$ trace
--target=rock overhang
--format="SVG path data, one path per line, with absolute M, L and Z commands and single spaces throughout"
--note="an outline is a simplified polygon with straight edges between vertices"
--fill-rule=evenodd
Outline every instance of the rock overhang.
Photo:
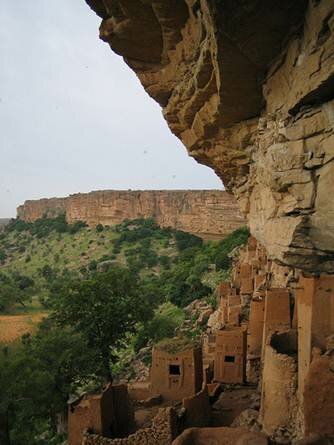
M 164 116 L 172 132 L 178 136 L 195 159 L 213 168 L 222 179 L 226 187 L 234 193 L 254 235 L 266 246 L 271 257 L 280 262 L 314 272 L 334 272 L 333 205 L 326 197 L 326 191 L 333 186 L 332 180 L 334 68 L 333 2 L 329 0 L 305 1 L 244 0 L 240 2 L 229 0 L 87 0 L 88 4 L 102 17 L 100 36 L 117 52 L 136 73 L 145 89 L 162 107 Z

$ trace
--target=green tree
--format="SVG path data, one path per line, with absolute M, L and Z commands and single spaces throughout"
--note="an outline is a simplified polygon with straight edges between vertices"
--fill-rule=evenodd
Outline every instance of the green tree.
M 202 246 L 203 242 L 204 241 L 200 238 L 192 234 L 185 232 L 179 231 L 175 231 L 175 238 L 177 247 L 179 251 L 181 251 L 191 247 L 198 247 Z
M 47 438 L 41 439 L 45 435 L 55 436 L 57 428 L 57 415 L 66 412 L 68 396 L 72 394 L 81 386 L 92 379 L 92 375 L 96 371 L 97 361 L 95 351 L 89 348 L 84 337 L 69 329 L 57 328 L 47 320 L 40 328 L 36 336 L 32 337 L 27 335 L 22 338 L 21 344 L 4 348 L 0 353 L 0 445 L 46 445 L 50 443 Z
M 34 281 L 30 277 L 14 273 L 12 275 L 8 275 L 3 273 L 4 274 L 0 274 L 0 311 L 9 311 L 18 303 L 24 306 L 27 302 L 31 300 L 34 288 Z
M 15 305 L 16 301 L 16 288 L 10 282 L 2 280 L 0 280 L 0 312 L 8 311 L 9 310 Z
M 0 264 L 3 264 L 5 261 L 7 257 L 7 255 L 5 251 L 4 250 L 0 250 Z
M 145 320 L 151 316 L 151 307 L 145 298 L 140 286 L 138 277 L 128 269 L 113 266 L 109 271 L 103 274 L 94 274 L 88 279 L 78 280 L 62 290 L 55 302 L 54 311 L 56 319 L 61 325 L 69 325 L 77 332 L 83 335 L 89 346 L 98 352 L 102 366 L 102 374 L 108 381 L 112 381 L 111 364 L 115 358 L 117 349 L 122 346 L 122 342 L 126 337 L 127 333 L 136 331 L 138 323 Z

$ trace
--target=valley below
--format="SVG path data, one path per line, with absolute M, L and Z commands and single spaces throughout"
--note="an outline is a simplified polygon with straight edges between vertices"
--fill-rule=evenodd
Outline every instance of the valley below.
M 147 377 L 152 345 L 182 333 L 192 342 L 202 335 L 207 320 L 216 305 L 216 289 L 219 283 L 229 275 L 232 262 L 232 253 L 248 240 L 247 228 L 240 228 L 220 241 L 204 241 L 195 235 L 169 228 L 161 228 L 151 219 L 126 220 L 115 226 L 89 226 L 80 220 L 69 225 L 63 214 L 53 218 L 44 217 L 32 222 L 12 220 L 0 234 L 0 339 L 3 349 L 0 365 L 2 392 L 5 396 L 4 414 L 12 402 L 15 406 L 15 414 L 27 419 L 27 428 L 16 429 L 15 422 L 10 424 L 11 436 L 18 445 L 28 433 L 30 444 L 35 443 L 39 431 L 48 436 L 47 441 L 60 440 L 63 436 L 52 428 L 56 413 L 66 411 L 68 397 L 83 394 L 91 388 L 99 388 L 112 377 L 114 381 L 139 381 Z M 16 405 L 11 395 L 28 400 L 30 391 L 36 392 L 37 386 L 48 394 L 48 401 L 33 400 Z M 63 382 L 54 395 L 49 384 L 59 379 Z M 20 386 L 17 382 L 23 382 L 29 378 L 29 386 Z

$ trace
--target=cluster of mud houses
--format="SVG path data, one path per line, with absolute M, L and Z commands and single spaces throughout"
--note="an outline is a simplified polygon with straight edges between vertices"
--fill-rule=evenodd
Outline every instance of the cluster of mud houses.
M 211 413 L 210 400 L 226 385 L 239 385 L 246 384 L 256 386 L 261 394 L 261 404 L 259 419 L 263 433 L 277 440 L 277 432 L 288 431 L 292 440 L 314 433 L 334 435 L 334 373 L 330 370 L 331 356 L 329 343 L 333 332 L 334 276 L 302 277 L 299 271 L 273 263 L 267 256 L 264 248 L 258 244 L 254 238 L 250 238 L 247 246 L 242 249 L 234 263 L 231 281 L 221 283 L 217 290 L 217 310 L 210 316 L 207 329 L 198 344 L 177 339 L 167 341 L 153 348 L 149 382 L 133 382 L 128 385 L 110 385 L 102 394 L 87 396 L 69 407 L 69 445 L 121 444 L 125 445 L 148 444 L 170 444 L 185 430 L 192 427 L 203 428 L 209 426 Z M 136 428 L 134 407 L 160 405 L 161 410 L 148 427 Z M 230 435 L 226 429 L 221 431 L 220 443 L 224 444 L 224 435 Z M 217 429 L 212 429 L 212 434 L 217 434 Z M 181 436 L 174 442 L 179 444 Z M 261 442 L 264 436 L 258 435 Z

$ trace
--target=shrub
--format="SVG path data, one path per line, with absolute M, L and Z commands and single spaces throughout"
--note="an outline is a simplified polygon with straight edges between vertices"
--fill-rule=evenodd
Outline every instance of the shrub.
M 164 267 L 165 268 L 169 268 L 170 266 L 170 258 L 168 256 L 164 255 L 163 255 L 159 257 L 159 261 L 160 265 Z
M 177 247 L 179 251 L 181 251 L 191 247 L 198 247 L 202 246 L 203 242 L 204 241 L 200 238 L 192 234 L 185 232 L 180 231 L 176 231 L 175 234 L 175 238 Z
M 146 324 L 142 326 L 138 333 L 135 343 L 135 348 L 137 351 L 145 345 L 150 340 L 156 343 L 166 338 L 174 337 L 176 328 L 180 326 L 184 320 L 185 316 L 184 311 L 171 303 L 164 303 L 156 310 L 152 319 Z
M 50 279 L 54 277 L 54 272 L 51 266 L 46 264 L 39 270 L 40 275 L 44 278 L 46 279 Z
M 238 229 L 230 234 L 220 242 L 217 246 L 215 255 L 214 260 L 215 266 L 216 264 L 217 269 L 221 269 L 225 270 L 231 267 L 231 259 L 229 255 L 232 251 L 234 249 L 239 246 L 246 244 L 249 236 L 249 231 L 247 227 L 243 227 Z
M 91 271 L 95 271 L 97 268 L 97 262 L 96 260 L 92 260 L 88 265 L 88 269 Z
M 5 261 L 7 257 L 7 255 L 5 251 L 1 250 L 0 251 L 0 264 L 3 264 Z
M 103 231 L 104 229 L 103 225 L 102 224 L 98 224 L 96 227 L 96 231 L 99 233 Z
M 68 232 L 72 234 L 74 234 L 81 230 L 83 228 L 87 227 L 87 224 L 83 221 L 76 221 L 76 222 L 68 226 Z

